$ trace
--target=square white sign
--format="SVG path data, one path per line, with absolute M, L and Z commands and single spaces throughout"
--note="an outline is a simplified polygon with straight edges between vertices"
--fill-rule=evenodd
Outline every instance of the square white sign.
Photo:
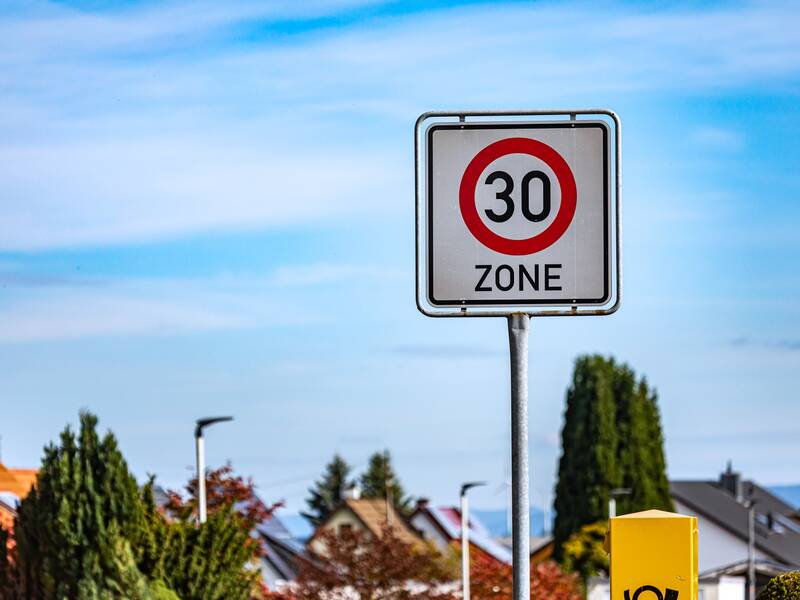
M 426 130 L 426 258 L 427 262 L 426 295 L 431 305 L 440 307 L 601 305 L 609 301 L 611 290 L 611 181 L 608 125 L 601 121 L 552 121 L 540 123 L 436 123 Z

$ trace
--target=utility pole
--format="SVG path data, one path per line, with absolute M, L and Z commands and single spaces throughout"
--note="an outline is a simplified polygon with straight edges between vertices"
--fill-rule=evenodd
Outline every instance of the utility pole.
M 221 417 L 211 417 L 199 419 L 196 422 L 195 433 L 197 484 L 198 512 L 198 521 L 201 525 L 207 521 L 207 514 L 206 479 L 204 440 L 203 433 L 204 428 L 213 424 L 233 420 L 233 416 L 225 416 Z
M 384 471 L 385 495 L 386 520 L 388 528 L 392 526 L 391 518 L 392 496 L 392 491 L 393 485 L 392 478 L 389 473 L 389 450 L 385 448 L 383 457 L 384 459 Z
M 752 489 L 751 496 L 747 503 L 748 515 L 748 600 L 756 600 L 755 563 L 755 501 L 752 497 Z
M 460 507 L 461 513 L 460 517 L 461 529 L 462 569 L 462 600 L 470 600 L 470 575 L 469 568 L 470 564 L 469 557 L 469 511 L 467 493 L 471 488 L 486 485 L 486 482 L 471 482 L 462 484 L 460 492 Z

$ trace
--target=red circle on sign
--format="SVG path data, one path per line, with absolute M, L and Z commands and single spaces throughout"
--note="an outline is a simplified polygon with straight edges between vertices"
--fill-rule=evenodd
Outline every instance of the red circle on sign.
M 461 180 L 459 192 L 459 203 L 462 217 L 468 229 L 477 240 L 490 249 L 503 254 L 512 255 L 528 255 L 546 249 L 558 240 L 570 226 L 576 210 L 577 194 L 575 179 L 569 166 L 562 156 L 550 146 L 534 139 L 524 138 L 507 138 L 493 143 L 481 150 L 469 163 Z M 521 239 L 506 238 L 492 231 L 480 218 L 476 205 L 475 192 L 480 176 L 487 166 L 497 159 L 508 154 L 527 154 L 540 159 L 552 169 L 558 180 L 561 191 L 561 200 L 558 212 L 550 225 L 542 232 L 529 238 Z

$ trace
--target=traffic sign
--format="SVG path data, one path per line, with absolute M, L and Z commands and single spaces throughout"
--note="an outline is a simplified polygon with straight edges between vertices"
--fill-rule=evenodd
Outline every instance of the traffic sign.
M 417 297 L 435 312 L 462 314 L 472 308 L 484 308 L 483 314 L 529 312 L 540 307 L 566 307 L 564 314 L 576 314 L 576 308 L 608 306 L 619 286 L 614 281 L 618 237 L 616 233 L 617 169 L 618 129 L 602 119 L 576 119 L 565 120 L 435 121 L 419 134 L 424 156 L 418 174 L 423 202 L 424 233 L 418 279 L 425 291 Z
M 620 236 L 620 124 L 616 114 L 603 108 L 565 111 L 456 112 L 431 112 L 420 115 L 415 126 L 416 260 L 416 298 L 418 310 L 430 317 L 473 316 L 507 316 L 511 382 L 512 599 L 530 600 L 528 429 L 528 345 L 530 316 L 608 315 L 616 311 L 621 303 Z M 650 589 L 635 590 L 634 596 Z

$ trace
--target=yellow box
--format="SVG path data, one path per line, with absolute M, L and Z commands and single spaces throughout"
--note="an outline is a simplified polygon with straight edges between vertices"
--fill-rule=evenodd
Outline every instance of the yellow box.
M 698 587 L 698 531 L 696 518 L 657 510 L 651 510 L 612 518 L 610 524 L 611 600 L 696 600 Z

